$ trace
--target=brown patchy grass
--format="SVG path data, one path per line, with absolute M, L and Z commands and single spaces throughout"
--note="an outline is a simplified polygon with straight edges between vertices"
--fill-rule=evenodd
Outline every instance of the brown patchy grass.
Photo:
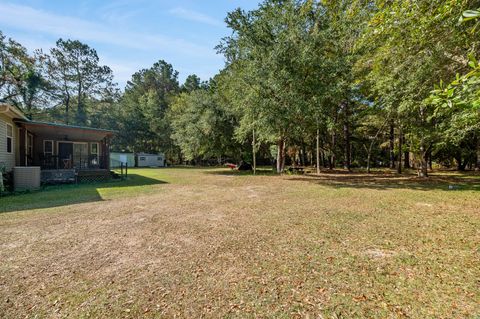
M 319 176 L 250 176 L 222 170 L 182 169 L 145 169 L 132 171 L 135 175 L 148 177 L 150 183 L 135 183 L 135 177 L 123 187 L 117 184 L 92 185 L 54 190 L 0 199 L 0 209 L 7 212 L 0 215 L 0 318 L 40 317 L 55 318 L 72 317 L 134 318 L 141 317 L 292 317 L 463 318 L 480 316 L 480 197 L 478 176 L 439 174 L 426 181 L 392 174 L 323 174 Z M 72 196 L 94 193 L 94 197 L 85 196 L 85 203 L 65 200 L 48 206 L 53 197 Z M 448 191 L 448 185 L 459 185 L 458 189 Z

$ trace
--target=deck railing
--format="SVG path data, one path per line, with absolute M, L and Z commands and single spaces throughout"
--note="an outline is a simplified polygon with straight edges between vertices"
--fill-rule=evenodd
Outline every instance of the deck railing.
M 64 157 L 56 155 L 48 155 L 40 154 L 38 158 L 38 162 L 34 164 L 39 166 L 43 169 L 75 169 L 80 170 L 103 169 L 107 169 L 108 167 L 107 162 L 108 158 L 104 156 L 96 155 L 74 156 L 70 156 Z

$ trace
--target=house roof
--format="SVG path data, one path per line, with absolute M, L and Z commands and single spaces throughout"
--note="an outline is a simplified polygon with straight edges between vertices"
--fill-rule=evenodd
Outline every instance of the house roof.
M 5 114 L 13 119 L 18 125 L 26 127 L 31 132 L 35 134 L 41 134 L 46 136 L 50 136 L 58 138 L 62 138 L 66 140 L 71 139 L 76 139 L 95 140 L 114 135 L 116 131 L 83 126 L 71 125 L 56 123 L 37 121 L 29 120 L 17 107 L 4 103 L 0 103 L 0 114 Z
M 58 123 L 47 122 L 39 121 L 28 120 L 24 121 L 18 121 L 16 122 L 23 123 L 24 123 L 30 126 L 48 126 L 61 128 L 72 129 L 77 129 L 91 131 L 95 131 L 109 133 L 113 134 L 117 132 L 113 130 L 112 130 L 96 128 L 81 126 L 74 125 L 70 125 Z
M 75 141 L 100 141 L 105 138 L 114 135 L 115 131 L 102 129 L 79 126 L 35 121 L 16 120 L 15 122 L 19 125 L 27 129 L 31 133 L 44 137 L 45 139 L 50 138 L 54 140 Z
M 13 119 L 18 123 L 23 123 L 28 125 L 39 126 L 48 126 L 64 128 L 71 129 L 76 129 L 92 131 L 96 131 L 114 134 L 117 131 L 112 130 L 96 128 L 82 126 L 62 124 L 60 123 L 47 122 L 41 121 L 34 121 L 27 118 L 20 109 L 12 105 L 0 102 L 0 113 L 5 114 Z
M 19 109 L 14 106 L 8 104 L 0 103 L 0 113 L 8 116 L 13 119 L 19 119 L 28 121 L 28 119 Z

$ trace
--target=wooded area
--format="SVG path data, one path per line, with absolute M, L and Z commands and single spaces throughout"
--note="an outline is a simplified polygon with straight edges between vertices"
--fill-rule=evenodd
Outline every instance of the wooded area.
M 276 163 L 277 172 L 282 172 L 288 164 L 351 168 L 391 167 L 401 173 L 403 168 L 417 168 L 419 176 L 427 176 L 429 167 L 456 168 L 460 170 L 480 168 L 480 77 L 478 23 L 480 0 L 402 0 L 296 1 L 265 0 L 256 10 L 247 12 L 239 9 L 229 13 L 225 21 L 232 32 L 215 49 L 225 57 L 226 65 L 213 79 L 203 82 L 195 75 L 190 75 L 183 84 L 179 84 L 178 73 L 171 64 L 162 60 L 134 74 L 122 92 L 113 81 L 113 71 L 107 66 L 101 65 L 96 50 L 79 41 L 59 39 L 49 52 L 38 51 L 31 53 L 19 43 L 0 33 L 0 100 L 13 103 L 32 119 L 113 129 L 119 132 L 113 145 L 116 150 L 154 152 L 163 151 L 171 163 L 221 163 L 226 160 L 251 162 L 254 151 L 259 164 Z

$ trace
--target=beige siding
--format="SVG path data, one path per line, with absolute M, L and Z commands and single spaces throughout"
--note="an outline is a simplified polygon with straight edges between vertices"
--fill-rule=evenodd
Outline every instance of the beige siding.
M 16 165 L 16 156 L 18 136 L 18 131 L 15 125 L 12 120 L 3 114 L 0 114 L 0 162 L 6 166 L 8 172 Z M 13 142 L 12 153 L 7 153 L 7 140 L 6 135 L 7 127 L 7 123 L 13 126 Z
M 20 128 L 16 127 L 14 128 L 15 140 L 15 166 L 20 166 Z

